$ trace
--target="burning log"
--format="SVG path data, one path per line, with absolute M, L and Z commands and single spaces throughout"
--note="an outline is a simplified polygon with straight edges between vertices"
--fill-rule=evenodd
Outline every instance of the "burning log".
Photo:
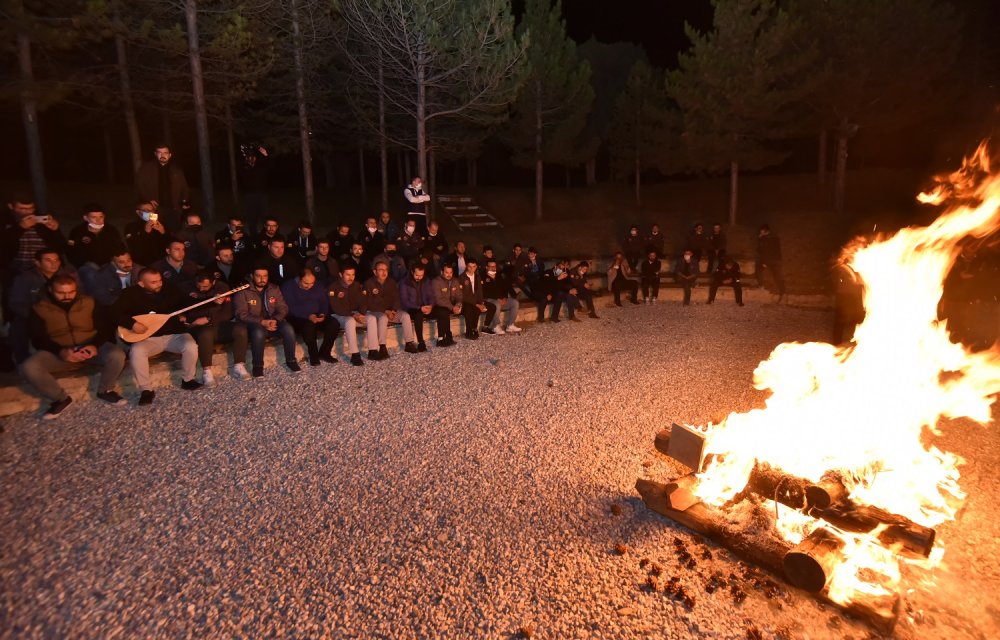
M 814 554 L 813 561 L 821 566 L 824 574 L 823 583 L 838 559 L 835 554 L 826 552 L 825 543 L 815 545 L 812 550 L 796 547 L 775 536 L 760 536 L 730 522 L 723 512 L 699 502 L 692 504 L 682 511 L 672 507 L 672 493 L 688 491 L 696 479 L 690 474 L 668 485 L 644 479 L 637 480 L 636 488 L 648 508 L 684 526 L 717 542 L 741 557 L 795 584 L 785 571 L 785 558 L 793 553 Z M 900 600 L 898 595 L 886 596 L 858 593 L 853 602 L 845 606 L 831 600 L 825 588 L 821 586 L 819 591 L 812 593 L 816 598 L 834 605 L 865 621 L 880 631 L 887 633 L 893 629 L 897 618 Z M 807 562 L 797 556 L 793 562 L 797 571 Z M 809 569 L 805 569 L 805 574 L 809 576 Z
M 784 574 L 792 584 L 811 593 L 818 593 L 825 587 L 833 571 L 844 559 L 841 552 L 845 542 L 824 528 L 819 527 L 786 554 L 783 559 Z

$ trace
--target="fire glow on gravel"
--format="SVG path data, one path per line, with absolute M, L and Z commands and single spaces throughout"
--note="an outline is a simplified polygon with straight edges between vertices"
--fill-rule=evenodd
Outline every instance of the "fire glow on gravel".
M 865 321 L 856 329 L 853 345 L 839 347 L 824 343 L 781 343 L 754 372 L 754 387 L 770 391 L 765 408 L 728 416 L 722 423 L 705 426 L 706 454 L 717 454 L 699 476 L 694 492 L 706 504 L 721 506 L 744 488 L 756 461 L 766 462 L 793 476 L 816 482 L 828 471 L 840 472 L 853 502 L 879 507 L 930 528 L 952 518 L 965 496 L 958 483 L 960 458 L 921 441 L 924 432 L 935 433 L 941 418 L 968 418 L 985 426 L 991 419 L 990 407 L 1000 389 L 1000 350 L 974 352 L 950 340 L 947 325 L 936 317 L 945 279 L 961 248 L 959 242 L 967 236 L 982 237 L 1000 227 L 1000 175 L 991 175 L 985 143 L 956 173 L 938 179 L 936 188 L 917 197 L 923 203 L 945 206 L 945 211 L 928 227 L 910 228 L 846 248 L 841 259 L 858 273 L 864 285 Z M 853 594 L 895 591 L 899 581 L 901 558 L 866 537 L 834 531 L 844 539 L 846 560 L 828 581 L 829 597 L 842 604 L 850 604 Z M 782 508 L 777 525 L 782 536 L 796 544 L 822 523 L 790 508 Z M 929 562 L 940 561 L 943 549 L 939 538 Z

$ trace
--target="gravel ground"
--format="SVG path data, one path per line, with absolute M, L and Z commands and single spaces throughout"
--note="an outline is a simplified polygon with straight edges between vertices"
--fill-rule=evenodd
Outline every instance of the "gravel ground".
M 645 509 L 632 487 L 639 475 L 664 480 L 679 472 L 651 446 L 656 431 L 674 420 L 698 423 L 761 404 L 762 396 L 750 384 L 753 367 L 780 341 L 822 339 L 829 333 L 827 312 L 754 304 L 740 309 L 727 300 L 714 306 L 668 304 L 603 310 L 601 320 L 530 327 L 520 336 L 491 337 L 355 368 L 342 363 L 296 374 L 276 368 L 254 383 L 227 382 L 194 395 L 164 389 L 150 408 L 72 407 L 54 424 L 25 415 L 5 421 L 0 446 L 0 637 L 222 637 L 507 638 L 532 629 L 535 638 L 767 638 L 866 638 L 872 630 L 782 584 L 774 587 L 722 550 Z M 958 522 L 942 528 L 949 549 L 936 592 L 914 587 L 896 635 L 907 638 L 984 638 L 1000 636 L 1000 613 L 992 595 L 1000 588 L 1000 519 L 996 519 L 998 440 L 995 430 L 953 424 L 939 440 L 968 459 L 964 485 L 972 494 Z M 654 562 L 686 589 L 687 602 L 644 586 Z M 681 568 L 675 537 L 695 556 L 695 569 Z M 722 575 L 728 586 L 712 590 L 711 574 Z

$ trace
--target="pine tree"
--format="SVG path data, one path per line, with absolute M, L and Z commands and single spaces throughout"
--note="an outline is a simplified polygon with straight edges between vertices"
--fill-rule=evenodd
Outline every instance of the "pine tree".
M 796 38 L 800 26 L 786 11 L 778 9 L 774 0 L 714 0 L 713 31 L 704 34 L 687 25 L 686 30 L 693 47 L 679 57 L 679 69 L 669 74 L 667 92 L 681 109 L 688 166 L 690 170 L 713 173 L 729 170 L 731 181 L 729 221 L 735 225 L 738 200 L 738 179 L 740 170 L 756 170 L 781 162 L 788 155 L 772 144 L 803 127 L 802 101 L 812 88 L 809 75 L 815 55 L 812 50 L 799 47 Z
M 528 37 L 528 71 L 523 87 L 514 105 L 510 124 L 504 134 L 505 140 L 514 152 L 513 163 L 535 168 L 535 220 L 542 220 L 544 162 L 565 163 L 572 161 L 574 147 L 584 126 L 594 98 L 589 64 L 578 57 L 575 43 L 567 37 L 559 0 L 527 0 L 524 15 L 518 31 L 522 38 Z

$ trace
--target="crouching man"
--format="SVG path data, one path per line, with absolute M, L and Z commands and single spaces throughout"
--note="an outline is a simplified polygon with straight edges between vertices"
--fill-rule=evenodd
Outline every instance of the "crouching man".
M 42 417 L 47 420 L 57 418 L 72 401 L 53 376 L 53 372 L 76 368 L 85 364 L 95 364 L 101 367 L 97 397 L 111 404 L 123 405 L 127 402 L 115 390 L 117 380 L 125 365 L 125 353 L 113 340 L 104 323 L 96 317 L 96 303 L 90 296 L 79 294 L 76 281 L 68 275 L 56 275 L 48 283 L 45 297 L 32 306 L 30 327 L 33 341 L 37 351 L 20 364 L 20 371 L 25 380 L 51 403 Z

